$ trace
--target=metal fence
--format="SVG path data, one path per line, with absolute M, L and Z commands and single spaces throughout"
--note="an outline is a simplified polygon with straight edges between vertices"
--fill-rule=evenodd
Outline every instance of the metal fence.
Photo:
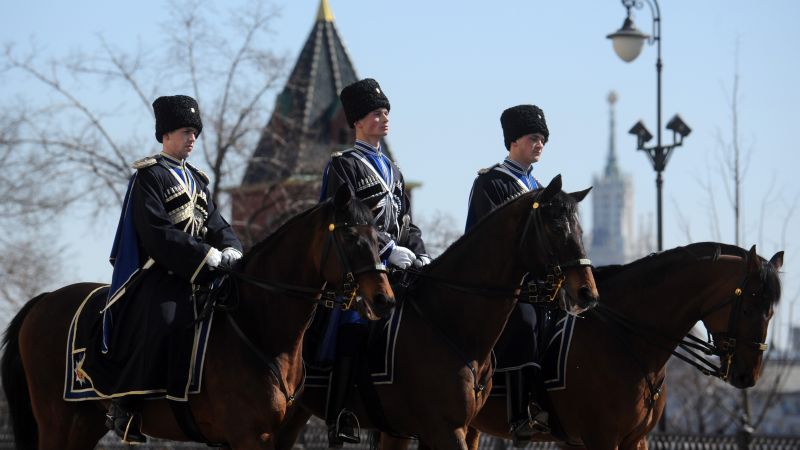
M 800 450 L 800 437 L 753 436 L 749 443 L 737 442 L 736 436 L 708 436 L 665 434 L 652 434 L 648 439 L 649 450 Z M 307 426 L 294 448 L 298 450 L 320 450 L 327 449 L 327 432 L 324 424 L 314 418 Z M 207 449 L 205 445 L 193 443 L 180 443 L 151 439 L 148 444 L 135 447 L 142 450 Z M 479 447 L 482 450 L 513 450 L 512 442 L 482 434 Z M 96 449 L 101 450 L 121 450 L 131 448 L 119 442 L 116 437 L 109 434 L 101 440 Z M 527 445 L 526 450 L 563 450 L 556 443 L 536 443 Z M 343 450 L 365 450 L 371 448 L 367 433 L 362 433 L 362 443 L 357 445 L 346 445 Z M 14 449 L 13 436 L 6 434 L 0 434 L 0 449 Z M 417 449 L 417 442 L 412 439 L 410 449 Z

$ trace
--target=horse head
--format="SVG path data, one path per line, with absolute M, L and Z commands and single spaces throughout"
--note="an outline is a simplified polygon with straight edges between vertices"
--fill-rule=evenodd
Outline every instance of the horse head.
M 532 199 L 531 210 L 522 235 L 521 249 L 528 258 L 534 280 L 544 280 L 542 287 L 558 297 L 563 309 L 572 314 L 579 314 L 597 305 L 599 296 L 591 269 L 591 263 L 586 255 L 582 240 L 582 230 L 577 215 L 577 205 L 587 195 L 591 188 L 573 193 L 566 193 L 562 191 L 561 175 L 557 175 L 542 191 L 534 191 Z
M 757 256 L 755 244 L 744 259 L 745 273 L 727 300 L 715 308 L 703 318 L 704 324 L 711 334 L 721 360 L 720 365 L 721 378 L 737 388 L 751 388 L 759 378 L 763 359 L 763 354 L 767 347 L 766 340 L 769 322 L 773 315 L 773 307 L 779 300 L 781 291 L 778 273 L 783 263 L 783 251 L 778 252 L 769 261 Z
M 341 280 L 338 284 L 347 307 L 356 307 L 361 314 L 373 320 L 388 316 L 395 304 L 394 295 L 386 274 L 386 270 L 379 257 L 377 232 L 373 224 L 374 220 L 371 212 L 352 192 L 348 186 L 344 185 L 337 190 L 332 201 L 333 211 L 333 220 L 328 226 L 328 235 L 320 264 L 321 270 L 326 280 Z M 330 253 L 334 253 L 334 257 L 330 257 Z

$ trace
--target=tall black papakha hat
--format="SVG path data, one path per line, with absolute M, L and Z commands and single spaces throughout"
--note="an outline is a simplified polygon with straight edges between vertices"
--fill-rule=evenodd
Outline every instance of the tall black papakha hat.
M 354 129 L 354 123 L 362 118 L 375 109 L 382 108 L 390 109 L 390 105 L 389 101 L 376 80 L 368 78 L 356 82 L 343 88 L 340 94 L 340 99 L 342 103 L 349 126 Z
M 162 139 L 163 135 L 177 129 L 187 127 L 191 127 L 197 129 L 197 136 L 201 133 L 203 127 L 197 102 L 194 98 L 183 95 L 176 95 L 172 96 L 163 96 L 156 99 L 152 105 L 154 110 L 156 122 L 155 129 L 155 135 L 158 142 L 162 144 Z
M 538 107 L 534 105 L 519 105 L 506 109 L 501 115 L 500 120 L 504 135 L 505 145 L 508 151 L 512 142 L 525 135 L 538 133 L 543 135 L 546 143 L 549 138 L 549 132 L 543 111 Z

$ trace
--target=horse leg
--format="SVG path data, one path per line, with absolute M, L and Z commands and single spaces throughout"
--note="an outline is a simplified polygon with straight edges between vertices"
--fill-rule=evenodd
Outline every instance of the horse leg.
M 433 433 L 420 436 L 420 443 L 424 442 L 433 449 L 438 450 L 468 450 L 466 442 L 466 433 L 464 427 L 449 430 L 445 428 L 438 429 Z
M 628 442 L 624 442 L 619 445 L 619 450 L 648 450 L 648 445 L 646 437 L 641 437 L 641 438 Z
M 74 405 L 63 401 L 55 406 L 51 405 L 45 418 L 41 413 L 36 416 L 39 424 L 38 433 L 38 450 L 89 450 L 94 449 L 98 442 L 107 432 L 104 423 L 104 417 L 101 411 L 93 404 Z
M 405 450 L 409 447 L 410 441 L 409 439 L 399 438 L 394 437 L 389 435 L 385 433 L 380 433 L 378 450 Z M 424 442 L 420 440 L 418 444 L 418 450 L 428 450 L 429 448 Z
M 102 409 L 98 408 L 97 402 L 88 402 L 79 405 L 77 408 L 69 408 L 75 410 L 73 414 L 69 434 L 69 445 L 60 447 L 71 450 L 88 449 L 92 449 L 96 446 L 98 442 L 108 431 L 105 425 L 105 416 Z
M 272 442 L 276 450 L 291 450 L 299 437 L 306 424 L 312 415 L 310 411 L 295 403 L 292 407 L 288 409 L 285 417 L 279 428 L 272 436 Z
M 595 436 L 591 438 L 583 437 L 582 438 L 583 443 L 586 449 L 597 450 L 621 450 L 618 443 L 613 440 L 607 438 L 599 438 Z
M 466 442 L 469 450 L 478 450 L 480 441 L 480 431 L 475 428 L 470 426 L 467 430 L 466 438 Z

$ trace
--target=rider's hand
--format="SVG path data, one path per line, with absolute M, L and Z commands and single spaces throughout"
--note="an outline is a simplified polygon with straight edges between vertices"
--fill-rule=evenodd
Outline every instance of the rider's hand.
M 227 247 L 222 251 L 221 258 L 220 266 L 224 268 L 232 268 L 238 260 L 242 258 L 242 253 L 235 248 L 231 247 Z
M 405 247 L 399 246 L 395 246 L 390 254 L 388 259 L 391 264 L 400 268 L 401 269 L 407 269 L 416 260 L 416 256 L 413 251 Z
M 419 268 L 420 268 L 429 264 L 430 264 L 431 260 L 430 256 L 424 255 L 419 255 L 413 263 L 414 267 Z
M 206 259 L 206 264 L 212 269 L 217 268 L 220 264 L 222 260 L 222 253 L 217 249 L 212 247 L 210 250 Z

